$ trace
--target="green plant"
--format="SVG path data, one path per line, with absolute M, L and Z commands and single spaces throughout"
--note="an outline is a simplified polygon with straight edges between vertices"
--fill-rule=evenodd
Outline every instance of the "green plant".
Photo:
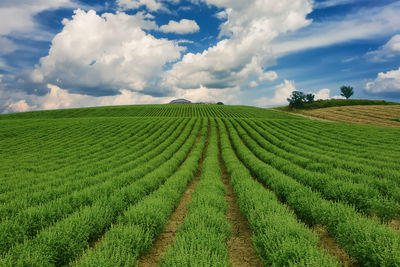
M 341 96 L 347 97 L 345 98 L 348 99 L 354 94 L 353 87 L 349 86 L 343 86 L 340 88 L 341 92 Z

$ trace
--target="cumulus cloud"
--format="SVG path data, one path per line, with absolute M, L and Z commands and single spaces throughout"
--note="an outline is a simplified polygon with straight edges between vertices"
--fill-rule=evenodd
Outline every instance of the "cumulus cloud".
M 158 39 L 150 34 L 144 32 L 143 29 L 156 29 L 157 26 L 154 21 L 145 18 L 145 14 L 140 12 L 133 16 L 120 12 L 114 14 L 106 13 L 99 16 L 92 10 L 87 12 L 77 9 L 71 20 L 63 19 L 64 29 L 54 37 L 48 56 L 41 58 L 39 66 L 25 79 L 29 87 L 33 87 L 50 83 L 74 93 L 86 94 L 95 96 L 104 95 L 114 95 L 119 93 L 121 89 L 139 91 L 151 92 L 155 94 L 159 93 L 156 84 L 165 64 L 179 59 L 184 48 L 180 46 L 175 42 L 164 39 Z
M 399 69 L 386 72 L 380 72 L 375 80 L 367 83 L 365 87 L 366 91 L 370 93 L 378 94 L 387 93 L 396 94 L 398 97 L 400 94 L 400 66 Z
M 220 101 L 226 104 L 240 104 L 240 100 L 242 93 L 239 87 L 227 88 L 224 90 L 217 89 L 204 87 L 205 86 L 201 86 L 196 89 L 187 89 L 189 90 L 178 89 L 176 92 L 176 98 L 183 98 L 188 99 L 193 102 L 218 102 Z
M 254 88 L 260 85 L 255 81 L 251 81 L 248 85 L 250 88 Z
M 372 61 L 377 62 L 384 62 L 397 56 L 400 56 L 400 34 L 397 34 L 392 37 L 388 42 L 377 50 L 375 51 L 369 52 L 365 55 Z
M 31 108 L 26 102 L 25 100 L 20 100 L 20 101 L 13 103 L 9 103 L 7 106 L 6 111 L 5 109 L 4 113 L 23 112 L 30 110 Z
M 168 33 L 185 34 L 197 32 L 201 29 L 200 28 L 196 22 L 196 21 L 193 20 L 183 19 L 179 21 L 179 22 L 171 20 L 167 25 L 163 25 L 159 27 L 162 32 Z
M 140 93 L 127 90 L 120 90 L 118 95 L 97 97 L 88 95 L 71 93 L 67 90 L 62 89 L 54 85 L 48 84 L 48 93 L 42 96 L 32 95 L 17 93 L 13 95 L 9 93 L 9 96 L 13 96 L 14 99 L 10 98 L 0 107 L 0 112 L 4 113 L 29 111 L 34 110 L 46 110 L 66 108 L 88 107 L 97 106 L 121 105 L 144 104 L 160 104 L 169 102 L 174 98 L 170 97 L 153 97 L 149 95 L 145 95 Z
M 259 0 L 247 1 L 227 0 L 223 1 L 217 0 L 203 0 L 206 4 L 213 5 L 226 10 L 227 20 L 220 27 L 220 37 L 224 38 L 215 45 L 200 53 L 188 53 L 167 72 L 162 82 L 162 86 L 186 89 L 197 88 L 201 85 L 210 88 L 233 88 L 243 83 L 252 74 L 258 76 L 259 81 L 274 81 L 278 75 L 274 72 L 266 72 L 265 69 L 271 65 L 274 60 L 268 45 L 270 41 L 280 34 L 288 31 L 292 31 L 309 24 L 311 21 L 306 19 L 306 15 L 312 11 L 312 0 L 277 0 L 273 1 Z

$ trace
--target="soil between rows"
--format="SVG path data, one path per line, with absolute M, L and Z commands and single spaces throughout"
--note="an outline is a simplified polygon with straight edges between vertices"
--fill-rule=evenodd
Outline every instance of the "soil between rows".
M 176 236 L 178 232 L 178 228 L 184 221 L 186 217 L 187 211 L 187 207 L 191 200 L 192 195 L 201 175 L 202 168 L 208 146 L 209 137 L 210 131 L 210 124 L 208 124 L 207 136 L 203 150 L 202 157 L 199 162 L 198 169 L 193 180 L 189 184 L 186 190 L 182 196 L 179 204 L 171 215 L 167 225 L 163 232 L 156 238 L 150 251 L 139 259 L 138 264 L 139 267 L 145 267 L 158 266 L 161 258 L 166 252 L 169 246 L 172 246 Z M 195 144 L 197 145 L 200 135 L 198 135 Z
M 336 257 L 343 266 L 348 266 L 352 267 L 355 266 L 359 266 L 356 260 L 350 257 L 344 249 L 340 247 L 333 237 L 328 233 L 325 226 L 319 225 L 315 225 L 311 227 L 316 234 L 317 234 L 320 239 L 319 245 L 328 253 L 333 256 Z M 236 149 L 233 145 L 233 142 L 230 135 L 229 130 L 228 133 L 229 140 L 237 158 L 245 165 L 238 154 Z M 271 191 L 267 186 L 263 184 L 254 176 L 253 172 L 249 169 L 250 172 L 253 179 L 262 185 L 266 190 Z M 282 205 L 286 205 L 289 209 L 293 211 L 296 216 L 297 216 L 296 212 L 288 205 L 281 203 Z M 298 220 L 300 222 L 302 221 L 299 217 Z

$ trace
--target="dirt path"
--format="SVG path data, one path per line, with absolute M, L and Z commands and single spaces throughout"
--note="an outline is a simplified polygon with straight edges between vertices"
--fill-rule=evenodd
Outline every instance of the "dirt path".
M 227 246 L 230 259 L 230 264 L 234 267 L 236 266 L 241 267 L 253 267 L 264 266 L 258 256 L 254 251 L 254 247 L 251 238 L 252 232 L 247 221 L 242 214 L 237 204 L 237 200 L 232 187 L 229 182 L 230 178 L 228 174 L 221 155 L 220 142 L 219 145 L 219 160 L 223 182 L 225 186 L 226 192 L 225 199 L 228 205 L 228 210 L 226 216 L 232 227 L 232 234 L 227 242 Z M 219 130 L 218 132 L 218 142 L 219 140 Z
M 317 224 L 312 227 L 313 231 L 319 236 L 320 240 L 320 246 L 324 249 L 331 255 L 335 257 L 345 266 L 353 267 L 354 266 L 359 266 L 357 262 L 348 255 L 345 250 L 340 247 L 337 243 L 329 234 L 324 226 L 320 225 Z
M 171 215 L 167 225 L 163 232 L 159 235 L 155 241 L 151 250 L 145 255 L 139 259 L 138 264 L 139 267 L 146 267 L 157 266 L 159 265 L 159 261 L 164 254 L 166 253 L 168 246 L 172 245 L 176 235 L 178 231 L 178 227 L 183 223 L 186 217 L 187 211 L 187 207 L 190 202 L 194 189 L 198 183 L 206 153 L 208 145 L 209 136 L 210 130 L 210 125 L 209 123 L 206 141 L 202 154 L 202 157 L 199 162 L 199 166 L 194 178 L 192 182 L 190 182 L 186 190 L 182 196 L 179 204 Z M 200 137 L 200 136 L 196 140 L 196 145 Z
M 391 226 L 392 228 L 393 229 L 400 232 L 400 218 L 398 218 L 393 220 L 389 223 L 390 228 Z

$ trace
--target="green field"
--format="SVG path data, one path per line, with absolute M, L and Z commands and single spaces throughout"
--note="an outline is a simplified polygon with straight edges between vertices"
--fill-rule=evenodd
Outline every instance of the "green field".
M 240 249 L 232 249 L 231 243 L 236 221 L 229 216 L 232 204 L 238 206 L 250 229 L 251 247 L 259 261 L 266 266 L 336 266 L 341 265 L 376 266 L 400 266 L 400 232 L 398 226 L 400 211 L 400 129 L 373 126 L 313 121 L 281 112 L 242 106 L 198 105 L 157 105 L 109 107 L 45 111 L 0 115 L 0 266 L 150 266 L 143 263 L 147 254 L 158 249 L 158 236 L 164 234 L 171 216 L 186 194 L 191 194 L 181 222 L 156 262 L 159 266 L 252 266 L 232 259 L 241 253 Z M 316 227 L 323 229 L 332 246 L 326 245 Z M 227 188 L 232 188 L 235 196 L 227 196 Z M 347 256 L 339 256 L 338 251 Z

